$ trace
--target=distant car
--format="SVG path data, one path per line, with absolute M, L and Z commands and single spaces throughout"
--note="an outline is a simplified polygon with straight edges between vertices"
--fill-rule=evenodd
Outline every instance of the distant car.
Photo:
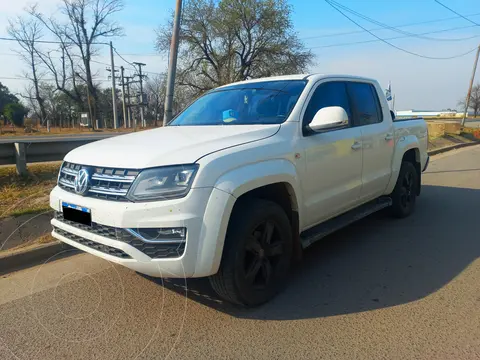
M 293 258 L 311 244 L 337 229 L 378 210 L 389 207 L 392 214 L 404 218 L 414 211 L 416 198 L 420 193 L 421 173 L 428 165 L 426 123 L 421 119 L 393 121 L 382 89 L 375 80 L 351 76 L 293 75 L 245 81 L 217 88 L 199 98 L 173 120 L 167 127 L 115 137 L 85 145 L 68 153 L 61 168 L 57 185 L 51 193 L 50 204 L 56 212 L 52 221 L 54 237 L 82 250 L 148 275 L 169 278 L 209 277 L 212 286 L 224 300 L 247 306 L 255 306 L 270 300 L 284 284 Z

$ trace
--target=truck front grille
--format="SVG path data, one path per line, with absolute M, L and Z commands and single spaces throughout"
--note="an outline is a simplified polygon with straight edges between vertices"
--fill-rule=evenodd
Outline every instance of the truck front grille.
M 128 254 L 123 251 L 119 249 L 102 244 L 93 241 L 74 234 L 54 226 L 54 232 L 70 240 L 78 243 L 106 254 L 125 259 L 129 259 L 131 258 Z
M 136 169 L 126 169 L 110 168 L 89 166 L 64 162 L 60 171 L 58 182 L 59 187 L 70 192 L 75 192 L 75 180 L 78 173 L 81 169 L 88 169 L 91 173 L 88 190 L 84 195 L 85 196 L 117 201 L 128 201 L 126 195 L 131 185 L 140 171 Z
M 62 212 L 55 212 L 54 217 L 56 220 L 82 230 L 114 240 L 123 242 L 132 246 L 143 253 L 152 258 L 176 258 L 181 256 L 184 253 L 186 242 L 176 243 L 147 243 L 136 237 L 124 229 L 113 227 L 92 222 L 91 226 L 86 225 L 64 219 Z

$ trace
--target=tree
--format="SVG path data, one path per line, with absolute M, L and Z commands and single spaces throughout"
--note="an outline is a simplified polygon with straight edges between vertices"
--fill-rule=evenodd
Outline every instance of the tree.
M 472 89 L 469 102 L 469 109 L 473 111 L 475 119 L 480 113 L 480 84 L 477 84 L 472 87 Z M 462 109 L 463 111 L 465 107 L 465 100 L 461 100 L 458 104 Z
M 25 97 L 29 100 L 34 100 L 36 103 L 34 109 L 37 110 L 37 104 L 39 111 L 35 111 L 40 118 L 42 123 L 44 122 L 47 116 L 43 98 L 41 97 L 39 83 L 41 75 L 39 69 L 41 61 L 37 55 L 37 42 L 42 38 L 41 23 L 35 18 L 26 19 L 19 16 L 14 20 L 9 20 L 8 32 L 18 43 L 22 49 L 21 51 L 17 52 L 25 63 L 29 66 L 29 71 L 25 73 L 25 77 L 31 80 L 33 84 L 32 90 L 33 94 L 30 93 Z
M 0 115 L 4 115 L 4 110 L 6 105 L 12 103 L 18 103 L 19 99 L 14 95 L 10 93 L 9 89 L 0 82 Z
M 87 86 L 93 101 L 92 107 L 93 125 L 98 111 L 98 94 L 94 81 L 91 66 L 92 57 L 96 52 L 96 46 L 108 44 L 100 42 L 104 39 L 122 35 L 124 30 L 116 23 L 111 21 L 111 16 L 123 9 L 123 0 L 62 0 L 60 11 L 67 20 L 63 22 L 59 21 L 57 16 L 46 18 L 42 13 L 38 12 L 36 5 L 30 8 L 29 13 L 46 27 L 49 31 L 60 43 L 61 61 L 57 62 L 48 52 L 37 51 L 39 57 L 54 77 L 57 88 L 79 104 L 82 96 L 78 89 L 76 77 L 80 78 Z M 79 57 L 82 65 L 77 65 L 74 60 Z
M 15 125 L 19 127 L 23 126 L 23 120 L 28 111 L 26 110 L 24 106 L 19 103 L 10 103 L 5 106 L 4 110 L 4 114 L 7 119 L 8 120 Z
M 177 73 L 179 85 L 185 85 L 200 93 L 215 87 L 236 81 L 254 78 L 304 72 L 312 62 L 314 57 L 310 51 L 306 50 L 294 30 L 291 18 L 292 7 L 284 0 L 191 0 L 186 3 L 182 13 L 182 28 L 180 34 L 179 61 Z M 171 37 L 172 19 L 165 25 L 160 27 L 157 32 L 156 49 L 164 54 L 169 50 Z
M 163 116 L 165 95 L 166 93 L 166 86 L 164 73 L 160 75 L 155 75 L 148 78 L 144 86 L 144 91 L 146 95 L 147 107 L 146 116 L 147 122 L 156 124 L 154 125 L 158 127 L 159 116 Z

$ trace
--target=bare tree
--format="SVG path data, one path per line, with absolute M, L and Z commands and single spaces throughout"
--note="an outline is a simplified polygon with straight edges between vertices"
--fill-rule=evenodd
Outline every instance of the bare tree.
M 122 10 L 124 6 L 122 0 L 62 0 L 60 11 L 66 17 L 66 21 L 62 22 L 52 16 L 48 18 L 38 11 L 36 5 L 30 8 L 29 13 L 43 24 L 56 38 L 60 44 L 59 49 L 62 55 L 59 64 L 50 53 L 37 53 L 53 75 L 56 82 L 57 88 L 72 98 L 77 100 L 81 99 L 76 82 L 76 77 L 80 77 L 87 86 L 93 102 L 92 106 L 93 124 L 96 120 L 98 96 L 91 67 L 92 58 L 96 53 L 96 46 L 109 44 L 102 43 L 102 39 L 123 35 L 123 29 L 116 23 L 111 21 L 111 16 Z M 81 65 L 77 67 L 75 58 L 80 58 Z M 67 65 L 70 70 L 67 72 Z M 72 93 L 69 89 L 73 89 Z
M 145 84 L 144 91 L 146 93 L 147 101 L 147 113 L 153 120 L 155 126 L 158 126 L 159 114 L 163 114 L 165 94 L 166 90 L 165 76 L 163 75 L 155 75 L 148 78 Z
M 20 95 L 27 99 L 34 110 L 40 118 L 42 123 L 46 121 L 47 114 L 44 102 L 46 102 L 41 95 L 39 84 L 42 76 L 41 66 L 41 62 L 37 55 L 37 50 L 38 42 L 42 37 L 42 25 L 36 18 L 27 19 L 19 16 L 14 20 L 9 20 L 9 24 L 7 30 L 10 36 L 16 40 L 22 50 L 16 52 L 29 67 L 29 71 L 26 72 L 26 77 L 32 81 L 33 85 L 27 92 L 27 95 Z
M 480 84 L 477 84 L 472 87 L 472 89 L 469 102 L 469 108 L 473 111 L 475 119 L 479 114 L 480 116 Z M 465 107 L 465 100 L 458 101 L 458 105 L 462 108 L 462 111 Z
M 185 5 L 182 14 L 182 26 L 180 36 L 178 81 L 180 85 L 186 85 L 200 93 L 217 86 L 250 78 L 278 75 L 302 72 L 313 62 L 313 54 L 305 49 L 294 30 L 291 18 L 292 8 L 285 0 L 190 0 Z M 171 21 L 157 31 L 157 49 L 161 52 L 169 51 L 172 25 Z

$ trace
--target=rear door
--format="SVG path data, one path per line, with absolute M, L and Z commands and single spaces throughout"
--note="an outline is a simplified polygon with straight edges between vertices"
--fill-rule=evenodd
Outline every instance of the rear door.
M 351 101 L 354 120 L 354 126 L 360 129 L 362 137 L 363 155 L 362 182 L 362 187 L 360 197 L 361 201 L 364 202 L 375 198 L 383 194 L 389 182 L 391 173 L 391 162 L 394 150 L 394 130 L 392 120 L 383 114 L 388 114 L 388 111 L 383 111 L 381 103 L 374 85 L 370 83 L 360 82 L 348 82 L 348 90 Z
M 302 182 L 307 222 L 307 226 L 316 224 L 340 213 L 344 210 L 353 207 L 359 198 L 361 187 L 362 154 L 361 145 L 361 133 L 358 127 L 348 126 L 350 127 L 318 133 L 304 133 L 301 143 L 304 149 L 306 158 L 306 177 Z M 347 93 L 346 83 L 342 81 L 329 81 L 318 85 L 308 103 L 303 119 L 303 128 L 311 122 L 316 112 L 322 108 L 330 106 L 339 106 L 345 109 L 351 120 L 352 114 Z

